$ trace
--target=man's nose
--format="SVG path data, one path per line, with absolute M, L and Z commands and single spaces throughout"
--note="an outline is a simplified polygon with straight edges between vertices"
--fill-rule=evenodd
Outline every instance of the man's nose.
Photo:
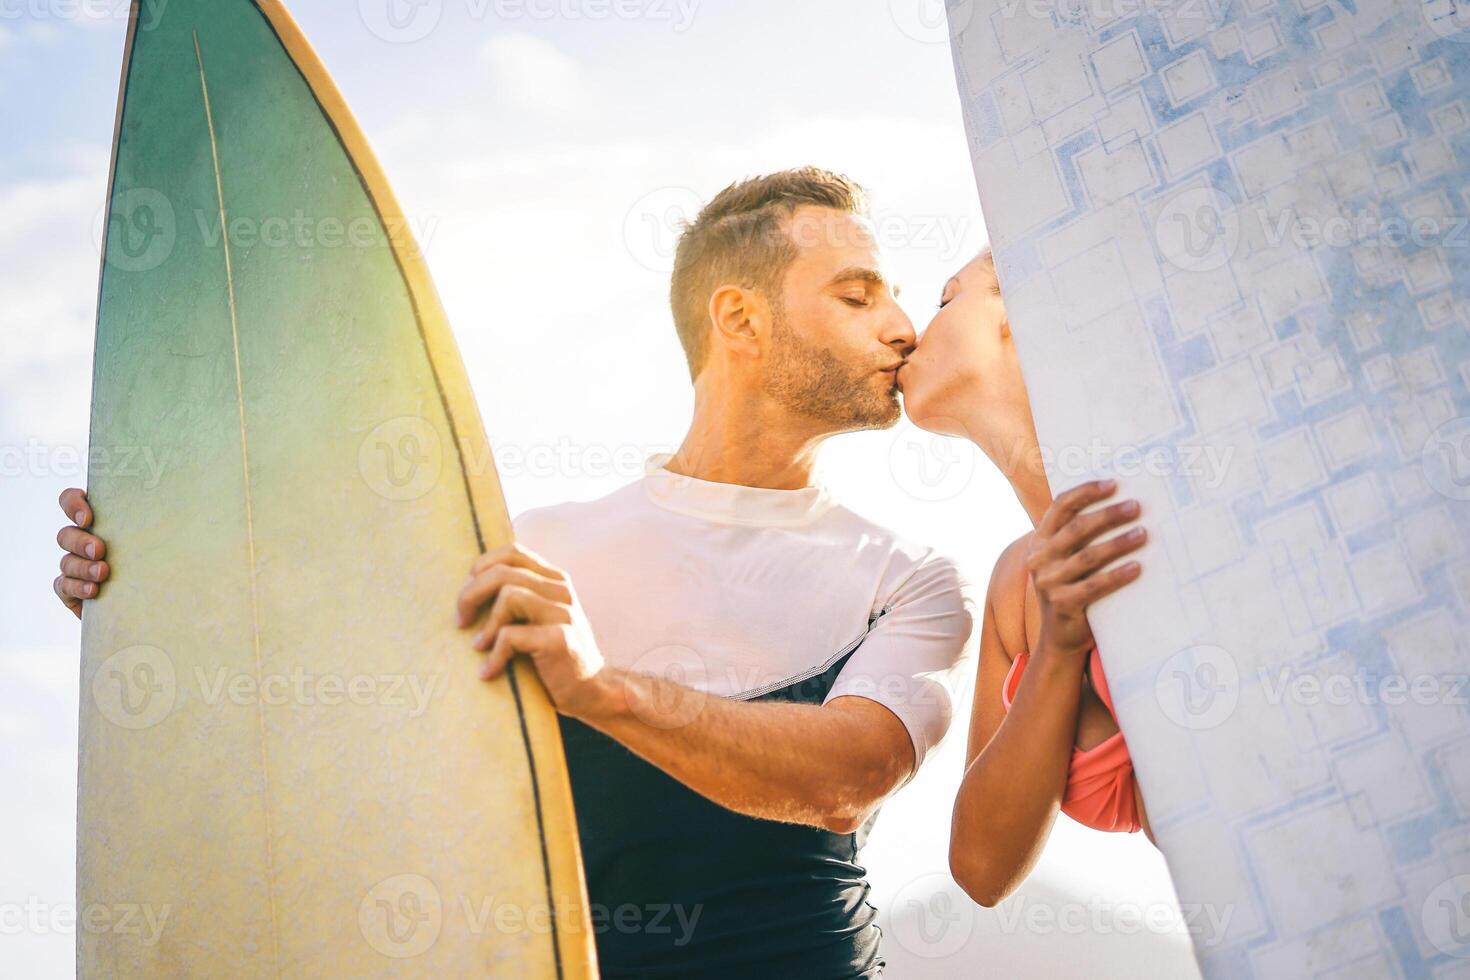
M 894 317 L 886 332 L 885 343 L 906 358 L 913 351 L 917 344 L 917 337 L 911 320 L 901 309 L 896 307 Z

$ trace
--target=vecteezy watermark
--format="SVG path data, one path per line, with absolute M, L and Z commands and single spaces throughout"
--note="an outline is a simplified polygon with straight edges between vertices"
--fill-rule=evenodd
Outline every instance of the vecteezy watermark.
M 345 705 L 402 708 L 407 718 L 416 719 L 424 714 L 444 679 L 442 674 L 358 673 L 347 675 L 325 672 L 311 672 L 298 665 L 287 672 L 256 673 L 220 666 L 210 669 L 195 666 L 192 677 L 202 702 L 212 707 L 227 703 L 235 706 L 262 705 L 270 706 L 333 707 Z
M 1376 705 L 1403 706 L 1470 705 L 1470 674 L 1424 674 L 1409 676 L 1394 673 L 1376 674 L 1361 669 L 1350 673 L 1300 674 L 1287 667 L 1272 673 L 1263 668 L 1258 672 L 1266 703 L 1273 705 L 1288 703 L 1307 706 L 1323 705 L 1335 707 L 1354 705 Z
M 1189 935 L 1199 947 L 1211 947 L 1223 941 L 1235 911 L 1233 904 L 1188 903 L 1180 905 L 1164 902 L 1140 903 L 1111 901 L 1095 895 L 1086 901 L 1042 901 L 1020 894 L 999 904 L 994 913 L 1002 934 L 1061 935 L 1173 935 L 1183 933 Z
M 747 700 L 782 691 L 782 700 L 819 705 L 829 696 L 835 680 L 820 664 L 796 673 L 708 656 L 683 644 L 664 644 L 648 650 L 635 659 L 622 675 L 627 681 L 626 699 L 632 712 L 648 725 L 666 730 L 683 727 L 697 720 L 712 697 L 723 696 Z M 879 671 L 848 667 L 841 672 L 842 693 L 866 698 L 891 706 L 931 708 L 950 714 L 957 703 L 963 703 L 973 688 L 973 676 L 966 668 L 928 672 Z M 786 589 L 783 582 L 772 586 L 772 594 L 784 594 L 800 587 L 794 582 Z M 701 580 L 698 570 L 685 569 L 697 581 Z
M 972 228 L 968 218 L 951 214 L 918 214 L 878 210 L 854 224 L 815 222 L 772 229 L 751 229 L 750 235 L 767 233 L 780 236 L 782 242 L 804 247 L 825 244 L 839 246 L 855 244 L 876 246 L 882 250 L 921 249 L 934 252 L 941 262 L 951 263 L 965 252 Z M 673 272 L 683 230 L 695 221 L 706 202 L 689 187 L 670 186 L 653 190 L 636 200 L 624 217 L 623 238 L 630 255 L 642 267 L 664 275 Z M 683 260 L 687 263 L 695 257 L 687 253 Z
M 374 35 L 384 41 L 397 44 L 413 43 L 428 37 L 440 24 L 444 11 L 444 0 L 358 0 L 359 15 L 365 27 Z
M 1208 186 L 1195 186 L 1181 191 L 1168 198 L 1157 213 L 1154 222 L 1155 243 L 1162 258 L 1178 269 L 1196 272 L 1215 271 L 1231 262 L 1239 246 L 1241 233 L 1239 216 L 1233 204 L 1220 192 Z
M 1441 952 L 1456 958 L 1470 958 L 1470 874 L 1461 874 L 1446 880 L 1429 893 L 1421 908 L 1421 922 L 1426 938 Z
M 1458 43 L 1470 43 L 1470 0 L 1418 0 L 1421 14 L 1434 33 L 1440 37 Z
M 472 19 L 483 19 L 488 14 L 500 21 L 530 20 L 540 22 L 558 21 L 569 22 L 602 22 L 614 20 L 628 22 L 646 22 L 666 24 L 677 34 L 686 32 L 694 22 L 701 0 L 465 0 Z
M 426 249 L 439 224 L 436 217 L 381 219 L 377 216 L 361 212 L 350 215 L 314 214 L 298 207 L 285 214 L 228 214 L 222 219 L 218 209 L 196 208 L 180 214 L 166 194 L 154 188 L 136 187 L 117 192 L 96 214 L 92 226 L 94 243 L 104 250 L 107 267 L 134 274 L 158 269 L 171 257 L 186 229 L 197 233 L 197 243 L 208 249 L 221 249 L 225 243 L 242 254 L 261 248 L 313 250 L 400 248 L 419 244 Z
M 637 479 L 645 474 L 650 456 L 674 451 L 671 445 L 657 444 L 582 442 L 562 437 L 550 442 L 497 444 L 493 447 L 459 447 L 458 464 L 472 477 L 494 472 L 503 478 Z M 401 416 L 379 424 L 359 443 L 359 472 L 372 491 L 389 500 L 404 501 L 417 499 L 437 486 L 443 476 L 447 448 L 436 424 L 421 416 Z
M 970 441 L 923 430 L 909 424 L 902 424 L 896 428 L 888 450 L 889 471 L 899 487 L 915 499 L 930 503 L 954 499 L 969 487 L 977 471 L 979 451 Z
M 976 906 L 966 898 L 954 894 L 955 885 L 946 873 L 930 873 L 911 880 L 895 893 L 889 907 L 888 932 L 904 950 L 924 959 L 939 959 L 951 956 L 963 949 L 972 936 L 977 915 Z
M 405 246 L 415 242 L 426 248 L 437 227 L 437 219 L 432 217 L 417 221 L 408 217 L 381 222 L 376 215 L 359 214 L 349 218 L 331 215 L 312 215 L 297 207 L 290 215 L 257 216 L 230 214 L 224 227 L 217 211 L 195 209 L 194 218 L 200 240 L 206 247 L 217 248 L 226 237 L 233 248 L 247 250 L 258 248 L 295 248 L 304 250 L 365 249 Z
M 133 187 L 114 193 L 94 224 L 95 239 L 103 250 L 107 267 L 130 273 L 148 272 L 158 268 L 172 255 L 178 238 L 178 222 L 172 203 L 161 191 L 145 187 Z
M 0 0 L 0 22 L 26 20 L 63 20 L 85 24 L 103 24 L 111 22 L 128 22 L 133 6 L 132 0 Z M 157 27 L 171 0 L 138 0 L 138 29 L 144 31 L 150 31 Z
M 626 699 L 632 713 L 651 727 L 667 730 L 683 728 L 698 719 L 709 701 L 709 663 L 698 652 L 686 646 L 674 644 L 656 647 L 644 653 L 631 664 L 625 675 Z
M 600 23 L 610 21 L 666 23 L 674 33 L 683 33 L 692 26 L 701 0 L 456 0 L 455 9 L 474 23 L 490 19 L 502 23 L 528 21 L 543 23 L 554 21 Z M 446 9 L 445 0 L 359 0 L 358 7 L 362 24 L 375 36 L 388 43 L 407 44 L 423 40 L 436 31 L 443 21 Z
M 1461 501 L 1470 500 L 1470 417 L 1458 417 L 1445 422 L 1434 431 L 1426 442 L 1421 454 L 1421 466 L 1427 483 L 1437 492 L 1450 499 Z
M 1114 446 L 1097 438 L 1084 445 L 1040 446 L 1039 462 L 1046 472 L 1069 481 L 1102 473 L 1124 478 L 1147 476 L 1158 478 L 1181 476 L 1190 478 L 1206 489 L 1214 489 L 1222 484 L 1234 459 L 1236 447 L 1183 443 L 1172 446 Z
M 433 881 L 421 874 L 405 873 L 384 878 L 367 891 L 357 906 L 360 932 L 374 950 L 394 958 L 414 958 L 430 949 L 448 926 L 472 936 L 550 935 L 553 929 L 570 933 L 581 932 L 584 922 L 596 935 L 608 932 L 669 936 L 674 947 L 685 947 L 693 938 L 704 909 L 703 904 L 657 903 L 608 905 L 594 902 L 583 907 L 574 896 L 559 895 L 554 905 L 546 902 L 527 902 L 503 895 L 453 895 L 446 901 Z
M 1148 446 L 1114 445 L 1096 438 L 1084 444 L 1040 446 L 1027 440 L 987 447 L 993 462 L 1006 473 L 1028 472 L 1069 482 L 1104 474 L 1120 478 L 1151 477 L 1156 478 L 1185 477 L 1204 489 L 1216 489 L 1224 483 L 1236 456 L 1236 447 L 1194 443 Z M 940 434 L 964 432 L 965 427 L 957 421 L 931 417 L 925 420 L 926 430 L 905 423 L 896 428 L 890 443 L 888 458 L 890 472 L 899 486 L 917 500 L 936 502 L 955 498 L 971 484 L 977 470 L 980 451 L 965 437 Z
M 73 479 L 88 475 L 93 476 L 106 475 L 112 477 L 138 480 L 142 490 L 152 490 L 157 488 L 175 455 L 171 448 L 156 450 L 151 446 L 92 446 L 84 451 L 75 445 L 45 443 L 31 438 L 24 445 L 12 444 L 0 445 L 0 479 L 12 479 L 24 477 Z
M 964 32 L 974 18 L 974 0 L 889 0 L 889 12 L 892 20 L 902 34 L 911 39 L 926 44 L 948 43 Z
M 554 926 L 570 932 L 580 931 L 580 924 L 576 903 L 569 897 L 562 897 L 555 908 L 544 902 L 527 903 L 500 896 L 476 896 L 459 895 L 455 904 L 459 914 L 464 916 L 469 934 L 482 935 L 492 931 L 500 935 L 549 934 Z M 593 933 L 600 935 L 609 932 L 670 936 L 673 947 L 682 948 L 692 940 L 704 909 L 702 904 L 659 903 L 607 905 L 603 903 L 591 903 L 587 906 L 588 922 Z
M 1198 731 L 1218 727 L 1231 717 L 1239 701 L 1241 685 L 1238 666 L 1234 658 L 1223 648 L 1211 645 L 1196 645 L 1177 652 L 1164 662 L 1155 678 L 1155 696 L 1163 714 L 1181 728 Z
M 426 952 L 439 938 L 444 923 L 444 907 L 439 892 L 432 881 L 420 874 L 399 874 L 384 879 L 372 887 L 361 899 L 358 910 L 358 921 L 360 932 L 371 947 L 383 955 L 395 958 L 411 958 Z
M 598 479 L 610 477 L 629 479 L 644 476 L 649 456 L 672 451 L 674 447 L 661 444 L 629 444 L 580 443 L 563 437 L 554 442 L 521 444 L 500 444 L 494 447 L 494 463 L 501 476 L 508 478 L 528 477 L 537 478 L 565 477 L 583 479 Z M 480 461 L 472 460 L 467 463 L 478 472 L 483 469 Z
M 436 427 L 422 416 L 400 416 L 382 422 L 369 432 L 359 445 L 358 464 L 360 474 L 371 490 L 388 501 L 409 501 L 422 497 L 438 485 L 443 468 L 444 446 Z
M 113 654 L 100 664 L 93 678 L 91 689 L 94 703 L 104 718 L 121 728 L 135 730 L 150 728 L 163 720 L 173 708 L 178 692 L 176 673 L 172 659 L 160 648 L 145 644 L 128 647 Z
M 642 196 L 629 209 L 623 221 L 623 239 L 629 253 L 640 266 L 657 273 L 668 274 L 673 271 L 678 243 L 685 228 L 694 221 L 704 205 L 703 198 L 688 187 L 671 186 L 656 189 Z
M 1274 211 L 1259 207 L 1253 211 L 1262 229 L 1264 244 L 1273 249 L 1289 241 L 1299 249 L 1356 247 L 1366 245 L 1385 245 L 1395 249 L 1438 247 L 1462 249 L 1470 247 L 1470 219 L 1452 215 L 1419 215 L 1412 217 L 1386 216 L 1370 211 L 1318 215 L 1291 208 Z
M 74 902 L 48 902 L 33 896 L 22 902 L 0 901 L 0 935 L 11 936 L 24 935 L 75 934 L 79 929 L 86 933 L 136 937 L 139 946 L 152 947 L 158 943 L 172 910 L 171 904 L 155 905 L 147 903 L 87 903 L 79 908 Z
M 258 672 L 221 665 L 195 665 L 181 675 L 171 657 L 156 645 L 133 645 L 110 656 L 99 665 L 91 686 L 94 703 L 104 718 L 121 728 L 135 731 L 152 727 L 165 720 L 184 696 L 213 709 L 221 706 L 380 707 L 399 710 L 409 719 L 421 718 L 445 684 L 443 674 L 311 672 L 298 665 L 286 671 Z

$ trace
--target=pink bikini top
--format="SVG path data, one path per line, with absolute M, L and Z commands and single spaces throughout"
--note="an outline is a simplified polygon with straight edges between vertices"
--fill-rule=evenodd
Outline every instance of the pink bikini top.
M 1075 820 L 1095 829 L 1112 832 L 1136 832 L 1141 829 L 1135 792 L 1135 778 L 1130 756 L 1121 731 L 1086 751 L 1074 747 L 1061 811 Z M 1030 655 L 1022 653 L 1013 660 L 1002 687 L 1002 704 L 1008 712 Z M 1090 677 L 1095 690 L 1108 711 L 1113 715 L 1113 704 L 1098 652 L 1094 647 L 1089 658 Z

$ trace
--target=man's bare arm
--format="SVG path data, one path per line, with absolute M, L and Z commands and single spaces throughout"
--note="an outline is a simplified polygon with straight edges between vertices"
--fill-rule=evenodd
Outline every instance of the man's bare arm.
M 487 680 L 500 676 L 516 654 L 528 655 L 558 710 L 601 731 L 710 800 L 747 815 L 847 832 L 855 828 L 914 771 L 915 752 L 906 727 L 888 708 L 861 696 L 837 697 L 825 705 L 735 701 L 659 678 L 606 666 L 567 575 L 533 553 L 514 545 L 481 556 L 458 600 L 459 625 L 469 629 L 487 604 L 491 607 L 472 644 L 487 653 L 480 675 Z
M 888 795 L 905 783 L 914 766 L 914 749 L 904 724 L 885 706 L 860 696 L 839 697 L 825 705 L 735 701 L 699 692 L 661 678 L 613 671 L 610 679 L 620 691 L 609 710 L 582 719 L 700 794 L 728 808 L 754 817 L 815 826 L 842 833 L 855 831 Z M 662 706 L 684 705 L 670 714 Z

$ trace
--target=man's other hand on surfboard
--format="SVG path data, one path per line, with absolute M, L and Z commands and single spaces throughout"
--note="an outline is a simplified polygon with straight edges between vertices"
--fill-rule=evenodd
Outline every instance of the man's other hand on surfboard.
M 63 511 L 72 523 L 62 527 L 56 539 L 64 552 L 60 566 L 61 574 L 53 581 L 53 589 L 60 600 L 80 619 L 83 600 L 95 598 L 111 570 L 105 559 L 106 543 L 87 531 L 95 518 L 84 491 L 76 488 L 69 488 L 60 495 L 59 502 Z
M 503 673 L 512 657 L 519 653 L 529 655 L 558 711 L 587 720 L 610 707 L 606 665 L 567 574 L 527 549 L 513 543 L 478 557 L 457 600 L 457 622 L 462 630 L 475 626 L 486 606 L 489 610 L 472 639 L 473 648 L 486 653 L 480 672 L 482 679 L 491 680 Z

